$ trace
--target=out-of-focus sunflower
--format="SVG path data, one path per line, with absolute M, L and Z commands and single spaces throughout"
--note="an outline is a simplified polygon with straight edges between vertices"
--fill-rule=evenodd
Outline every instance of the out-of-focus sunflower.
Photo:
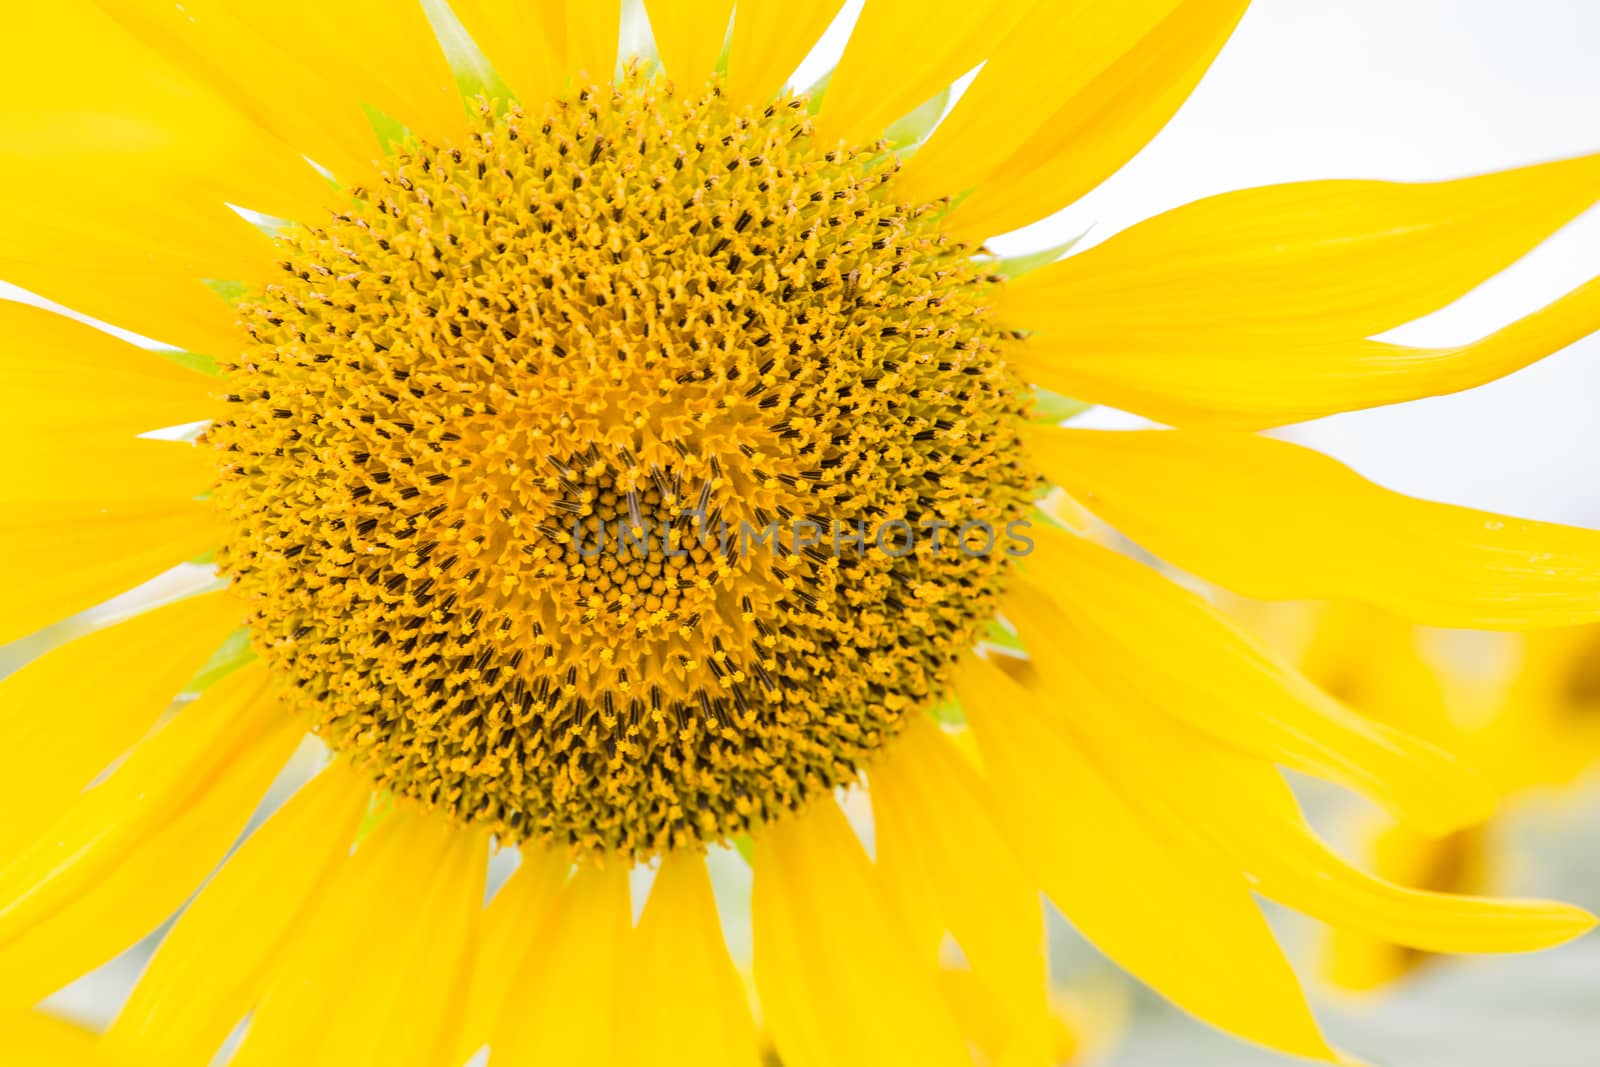
M 647 4 L 663 71 L 619 61 L 619 8 L 597 2 L 224 0 L 68 0 L 10 13 L 0 277 L 186 352 L 175 359 L 31 307 L 5 309 L 5 636 L 17 636 L 211 550 L 228 588 L 169 603 L 44 654 L 1 685 L 0 988 L 32 1000 L 123 949 L 198 893 L 168 934 L 107 1036 L 164 1064 L 202 1063 L 248 1012 L 234 1064 L 454 1065 L 488 1042 L 493 1064 L 753 1064 L 759 1045 L 701 857 L 727 840 L 751 852 L 755 986 L 776 1046 L 793 1066 L 970 1063 L 970 1050 L 938 987 L 938 947 L 948 934 L 1006 1013 L 1005 1062 L 1046 1063 L 1052 1054 L 1039 890 L 1113 959 L 1202 1020 L 1284 1052 L 1333 1059 L 1255 897 L 1429 951 L 1521 951 L 1587 930 L 1588 915 L 1558 904 L 1435 896 L 1392 886 L 1339 862 L 1304 824 L 1279 765 L 1348 785 L 1432 831 L 1477 822 L 1493 795 L 1439 749 L 1342 709 L 1201 601 L 1141 563 L 1046 523 L 1002 544 L 1048 481 L 1171 563 L 1258 596 L 1365 598 L 1431 624 L 1518 628 L 1600 617 L 1600 534 L 1415 501 L 1377 488 L 1328 458 L 1252 432 L 1298 419 L 1467 388 L 1539 359 L 1600 325 L 1600 285 L 1590 284 L 1476 344 L 1424 351 L 1369 338 L 1455 300 L 1600 198 L 1600 156 L 1436 183 L 1309 182 L 1246 190 L 1184 206 L 1031 273 L 985 254 L 983 239 L 1053 212 L 1114 172 L 1174 114 L 1244 12 L 1241 0 L 868 0 L 824 89 L 805 99 L 779 91 L 840 4 L 752 0 Z M 1029 422 L 1033 386 L 1150 415 L 1175 429 L 1115 434 Z M 334 759 L 212 872 L 308 726 Z M 783 533 L 748 549 L 684 535 L 684 514 Z M 831 794 L 869 778 L 876 851 L 870 858 Z M 605 529 L 659 532 L 655 551 L 589 554 L 584 541 Z M 519 848 L 519 869 L 481 909 L 490 841 Z M 974 650 L 986 636 L 1026 647 L 1001 670 Z M 983 66 L 928 136 L 948 86 Z M 654 868 L 635 921 L 629 870 Z M 147 435 L 202 419 L 204 435 Z
M 1600 627 L 1586 626 L 1516 635 L 1429 630 L 1382 612 L 1353 605 L 1239 605 L 1241 616 L 1300 666 L 1309 678 L 1359 712 L 1448 749 L 1482 771 L 1503 802 L 1493 817 L 1442 835 L 1431 835 L 1386 817 L 1363 817 L 1357 831 L 1373 870 L 1395 883 L 1443 892 L 1482 893 L 1498 888 L 1508 868 L 1503 820 L 1519 800 L 1565 786 L 1600 763 Z M 1430 957 L 1413 949 L 1347 929 L 1333 929 L 1324 942 L 1324 971 L 1334 984 L 1353 991 L 1378 990 L 1414 973 Z

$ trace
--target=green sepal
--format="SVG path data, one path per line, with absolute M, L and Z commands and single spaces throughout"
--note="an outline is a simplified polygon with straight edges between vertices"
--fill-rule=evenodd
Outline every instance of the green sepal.
M 249 629 L 241 627 L 233 632 L 214 652 L 186 687 L 186 691 L 193 692 L 203 691 L 235 671 L 258 658 L 250 642 Z

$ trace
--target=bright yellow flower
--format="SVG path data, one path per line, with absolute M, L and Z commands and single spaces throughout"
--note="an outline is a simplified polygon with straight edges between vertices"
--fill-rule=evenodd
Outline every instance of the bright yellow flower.
M 1513 635 L 1430 630 L 1383 612 L 1352 605 L 1268 605 L 1238 603 L 1239 614 L 1296 662 L 1309 678 L 1362 714 L 1437 744 L 1479 769 L 1506 804 L 1490 818 L 1438 837 L 1387 818 L 1364 818 L 1359 829 L 1372 869 L 1398 884 L 1451 893 L 1487 893 L 1504 880 L 1504 807 L 1570 782 L 1600 762 L 1600 692 L 1595 685 L 1600 656 L 1600 627 L 1587 626 Z M 1376 990 L 1411 975 L 1429 955 L 1350 929 L 1334 929 L 1325 941 L 1324 969 L 1335 985 L 1355 991 Z
M 211 550 L 229 588 L 158 606 L 43 655 L 0 686 L 0 992 L 30 1002 L 123 949 L 194 896 L 117 1018 L 107 1041 L 165 1064 L 202 1063 L 248 1012 L 235 1065 L 454 1065 L 488 1042 L 494 1064 L 754 1064 L 759 1044 L 702 856 L 730 839 L 751 852 L 754 977 L 766 1026 L 793 1067 L 972 1062 L 936 977 L 946 934 L 1005 1012 L 997 1062 L 1047 1064 L 1053 1053 L 1039 891 L 1118 963 L 1197 1017 L 1283 1052 L 1334 1059 L 1256 902 L 1257 893 L 1317 917 L 1430 951 L 1510 951 L 1558 943 L 1590 927 L 1586 913 L 1557 904 L 1436 896 L 1396 888 L 1341 863 L 1305 826 L 1279 765 L 1344 783 L 1430 831 L 1474 823 L 1493 797 L 1440 750 L 1346 711 L 1157 571 L 1035 517 L 1030 502 L 1049 481 L 1171 563 L 1257 596 L 1364 598 L 1434 624 L 1512 628 L 1600 619 L 1600 535 L 1425 503 L 1380 490 L 1331 460 L 1252 430 L 1476 385 L 1545 356 L 1600 324 L 1600 285 L 1589 285 L 1473 346 L 1418 351 L 1369 338 L 1455 300 L 1600 198 L 1600 156 L 1439 183 L 1311 182 L 1231 193 L 1178 209 L 1026 275 L 983 251 L 982 240 L 1048 214 L 1117 171 L 1175 112 L 1242 15 L 1244 0 L 869 0 L 831 77 L 810 102 L 779 91 L 840 4 L 649 2 L 664 77 L 618 56 L 619 7 L 589 0 L 341 0 L 66 0 L 10 13 L 0 277 L 188 353 L 176 361 L 31 307 L 4 310 L 4 638 L 20 636 Z M 1173 430 L 1112 434 L 1029 422 L 1030 385 L 1151 415 Z M 213 872 L 309 726 L 335 756 Z M 872 858 L 829 794 L 868 776 L 876 854 Z M 683 511 L 783 535 L 731 547 L 684 528 Z M 482 909 L 490 838 L 519 849 L 520 868 Z M 588 555 L 601 528 L 658 535 L 654 551 Z M 982 70 L 930 136 L 924 105 L 981 62 Z M 907 529 L 874 547 L 851 542 L 857 522 Z M 654 875 L 636 923 L 628 873 L 642 862 Z M 984 637 L 1027 647 L 1028 659 L 978 655 Z M 136 434 L 203 420 L 204 436 Z

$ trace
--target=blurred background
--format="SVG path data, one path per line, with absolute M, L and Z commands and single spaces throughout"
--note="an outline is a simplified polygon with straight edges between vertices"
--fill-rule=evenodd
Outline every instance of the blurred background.
M 995 244 L 1006 255 L 1048 247 L 1083 233 L 1091 244 L 1142 218 L 1196 198 L 1247 185 L 1321 177 L 1437 179 L 1600 150 L 1600 1 L 1583 0 L 1257 0 L 1210 75 L 1166 132 L 1111 182 L 1068 210 Z M 1600 528 L 1600 341 L 1599 336 L 1493 385 L 1465 394 L 1319 421 L 1282 432 L 1334 454 L 1383 484 L 1418 496 Z M 1407 959 L 1381 991 L 1351 994 L 1319 979 L 1328 950 L 1320 930 L 1284 925 L 1336 1043 L 1383 1067 L 1591 1067 L 1600 1062 L 1600 939 L 1534 957 L 1445 961 Z M 1413 668 L 1471 682 L 1478 693 L 1450 713 L 1484 721 L 1528 695 L 1513 682 L 1530 662 L 1546 663 L 1545 710 L 1572 730 L 1538 742 L 1577 750 L 1600 721 L 1600 641 L 1576 642 L 1558 653 L 1517 642 L 1385 630 L 1390 644 L 1346 651 L 1340 670 L 1382 688 L 1395 680 L 1394 651 Z M 1521 781 L 1494 832 L 1489 883 L 1496 892 L 1559 896 L 1600 911 L 1600 776 L 1579 762 L 1549 780 Z M 1117 1015 L 1118 1038 L 1097 1061 L 1116 1067 L 1263 1067 L 1287 1061 L 1252 1051 L 1123 986 L 1063 922 L 1054 922 L 1052 952 L 1063 977 Z M 1580 219 L 1519 265 L 1450 308 L 1391 335 L 1410 344 L 1449 344 L 1476 339 L 1600 273 L 1600 210 Z M 142 947 L 51 999 L 57 1009 L 91 1022 L 107 1019 L 145 956 Z M 1316 658 L 1310 646 L 1328 621 L 1315 607 L 1278 614 L 1239 604 L 1240 614 L 1296 656 Z M 1372 844 L 1343 798 L 1316 792 L 1306 798 L 1315 818 L 1352 851 Z M 805 86 L 828 68 L 860 3 L 853 1 L 795 80 Z M 73 626 L 6 649 L 0 674 Z M 1132 425 L 1121 413 L 1093 409 L 1081 419 L 1096 425 Z M 1227 960 L 1217 960 L 1218 981 L 1227 981 Z M 1424 873 L 1465 877 L 1461 867 Z M 1596 700 L 1576 684 L 1592 681 Z

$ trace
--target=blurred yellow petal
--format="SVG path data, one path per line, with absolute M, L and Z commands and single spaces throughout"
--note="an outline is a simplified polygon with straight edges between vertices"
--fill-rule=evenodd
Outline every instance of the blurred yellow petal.
M 958 233 L 974 241 L 1038 220 L 1071 203 L 1119 170 L 1161 130 L 1192 92 L 1232 32 L 1248 0 L 1187 0 L 1146 34 L 1138 43 L 1076 89 L 1013 153 L 993 167 L 970 195 L 956 206 L 946 223 Z M 1094 47 L 1094 41 L 1082 40 L 1077 47 Z
M 459 1049 L 453 1062 L 464 1063 L 490 1038 L 530 943 L 530 934 L 544 931 L 572 865 L 562 853 L 525 842 L 519 847 L 522 861 L 485 910 Z
M 35 841 L 0 862 L 0 946 L 57 912 L 142 846 L 144 840 L 185 808 L 205 803 L 206 795 L 246 747 L 269 743 L 288 720 L 277 705 L 276 694 L 267 688 L 267 670 L 259 662 L 249 664 L 213 686 L 145 740 L 108 777 L 73 800 Z
M 296 925 L 236 1055 L 229 1062 L 235 1067 L 293 1064 L 318 1067 L 438 1067 L 457 1046 L 484 888 L 488 834 L 454 825 L 441 815 L 406 805 L 396 807 L 367 835 Z
M 737 104 L 760 104 L 775 96 L 802 62 L 843 6 L 844 0 L 812 0 L 799 6 L 787 0 L 738 0 L 732 29 L 726 86 L 729 97 Z
M 1346 598 L 1372 602 L 1416 621 L 1442 627 L 1513 628 L 1574 624 L 1600 619 L 1600 532 L 1526 520 L 1410 498 L 1372 484 L 1335 460 L 1294 444 L 1251 435 L 1197 431 L 1094 432 L 1053 429 L 1030 437 L 1030 446 L 1048 476 L 1140 545 L 1169 562 L 1238 592 L 1265 599 Z
M 626 972 L 631 1008 L 624 1036 L 632 1041 L 627 1063 L 650 1067 L 759 1067 L 757 1036 L 745 989 L 728 953 L 703 855 L 678 850 L 663 857 L 637 929 L 630 940 L 631 960 Z
M 287 144 L 339 175 L 347 184 L 358 181 L 381 152 L 373 127 L 361 109 L 362 97 L 338 82 L 337 67 L 331 81 L 325 72 L 299 61 L 284 46 L 280 35 L 269 38 L 253 30 L 235 6 L 223 0 L 184 0 L 182 4 L 158 0 L 97 0 L 100 6 L 151 48 L 202 83 L 211 86 Z
M 17 843 L 38 829 L 153 726 L 211 654 L 240 623 L 243 612 L 229 597 L 209 594 L 176 602 L 56 647 L 0 681 L 0 804 L 15 814 L 0 823 L 0 855 L 10 855 Z
M 1112 5 L 1093 0 L 1056 0 L 1020 6 L 1027 10 L 1002 39 L 952 111 L 910 159 L 896 179 L 897 195 L 918 202 L 966 192 L 994 172 L 1067 102 L 1073 99 L 1179 7 L 1182 0 L 1126 0 Z
M 115 1056 L 101 1045 L 92 1031 L 46 1014 L 21 1007 L 0 1008 L 0 1057 L 20 1067 L 134 1067 L 147 1061 Z
M 25 5 L 8 12 L 8 32 L 29 46 L 14 48 L 0 76 L 6 106 L 0 110 L 0 130 L 8 147 L 8 164 L 0 189 L 31 212 L 105 221 L 113 232 L 143 232 L 158 249 L 163 236 L 180 248 L 187 238 L 208 249 L 227 236 L 241 242 L 251 228 L 240 220 L 226 230 L 227 202 L 282 216 L 314 213 L 327 203 L 332 188 L 288 145 L 274 137 L 225 98 L 205 88 L 87 0 L 64 0 L 51 5 Z M 78 199 L 96 184 L 106 187 L 109 203 Z M 118 209 L 139 205 L 140 215 L 120 216 Z M 163 202 L 166 198 L 186 194 L 192 199 Z
M 994 668 L 968 656 L 954 683 L 990 771 L 987 776 L 1010 821 L 1027 841 L 1026 858 L 1065 917 L 1110 958 L 1184 1010 L 1227 1031 L 1285 1053 L 1333 1061 L 1295 978 L 1241 875 L 1205 861 L 1184 842 L 1157 833 L 1119 792 L 1119 767 L 1098 765 L 1029 706 L 1036 698 Z
M 1486 784 L 1445 753 L 1347 710 L 1260 647 L 1213 608 L 1143 564 L 1077 537 L 1037 528 L 1038 549 L 1029 558 L 1028 575 L 1003 605 L 1046 677 L 1069 656 L 1093 662 L 1096 674 L 1210 736 L 1271 761 L 1352 787 L 1420 826 L 1445 830 L 1479 820 L 1494 804 Z
M 1043 916 L 1038 891 L 1014 853 L 979 775 L 929 717 L 915 718 L 870 775 L 877 862 L 894 910 L 909 917 L 932 913 L 915 927 L 929 960 L 936 960 L 941 935 L 947 930 L 954 936 L 978 981 L 986 986 L 1006 1011 L 988 1044 L 996 1057 L 1005 1052 L 1004 1063 L 1046 1063 L 1051 1025 Z
M 315 909 L 333 870 L 344 861 L 369 802 L 372 785 L 336 762 L 299 788 L 272 816 L 246 839 L 187 908 L 163 940 L 107 1033 L 106 1044 L 122 1052 L 140 1051 L 168 1067 L 204 1067 L 230 1031 L 265 990 L 270 971 L 291 931 Z
M 754 972 L 764 1016 L 783 1062 L 791 1067 L 875 1067 L 888 1063 L 914 1063 L 931 1067 L 965 1067 L 970 1062 L 963 1041 L 944 1007 L 936 984 L 933 963 L 918 951 L 903 920 L 892 911 L 862 848 L 833 800 L 825 795 L 801 813 L 763 827 L 755 837 L 753 898 Z
M 1204 199 L 1145 221 L 1083 252 L 1024 276 L 999 292 L 995 308 L 1001 320 L 1072 350 L 1136 356 L 1165 351 L 1196 354 L 1358 340 L 1398 326 L 1446 305 L 1497 273 L 1600 199 L 1600 154 L 1444 182 L 1314 181 L 1247 189 Z
M 815 124 L 823 141 L 838 139 L 854 144 L 874 141 L 892 121 L 913 110 L 989 57 L 1030 5 L 1002 0 L 868 0 L 824 92 Z
M 139 847 L 127 852 L 115 866 L 58 911 L 0 948 L 0 995 L 19 1001 L 36 1001 L 129 948 L 175 912 L 227 854 L 303 733 L 287 718 L 255 743 L 241 747 L 224 766 L 219 766 L 203 796 L 148 833 Z
M 604 866 L 582 866 L 563 890 L 544 924 L 537 931 L 522 931 L 523 958 L 498 1017 L 491 1042 L 492 1062 L 513 1064 L 616 1063 L 623 1029 L 631 1015 L 620 999 L 631 919 L 627 863 L 615 860 Z
M 734 6 L 733 0 L 647 0 L 646 7 L 656 46 L 665 72 L 684 92 L 696 91 L 712 73 L 722 52 Z

